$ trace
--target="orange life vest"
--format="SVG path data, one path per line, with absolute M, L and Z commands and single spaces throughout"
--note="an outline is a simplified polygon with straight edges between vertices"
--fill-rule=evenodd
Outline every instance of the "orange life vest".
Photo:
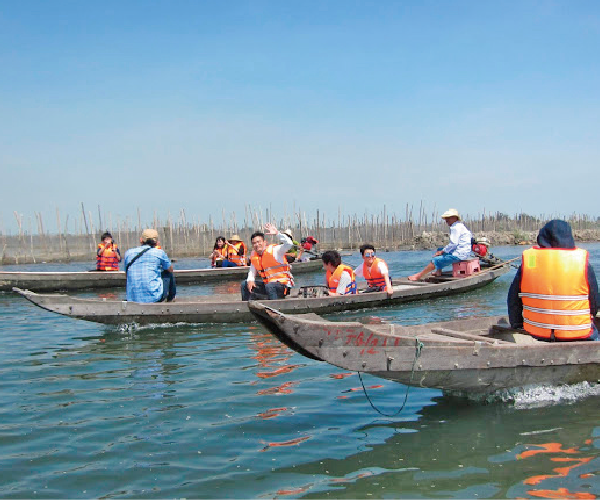
M 117 251 L 118 247 L 114 242 L 111 247 L 106 248 L 104 243 L 98 243 L 98 250 L 103 250 L 102 254 L 97 255 L 97 270 L 104 271 L 119 271 L 119 255 Z
M 343 294 L 356 294 L 357 290 L 356 279 L 354 271 L 350 266 L 344 264 L 340 264 L 333 273 L 327 270 L 326 278 L 327 284 L 329 288 L 329 291 L 334 293 L 337 292 L 337 288 L 341 279 L 343 272 L 346 271 L 350 274 L 351 278 L 351 282 L 346 287 Z
M 239 242 L 234 244 L 230 243 L 227 250 L 227 257 L 229 261 L 234 263 L 239 266 L 245 266 L 245 258 L 246 248 L 243 242 Z
M 213 249 L 217 252 L 217 256 L 213 255 L 212 260 L 212 266 L 214 267 L 216 260 L 220 260 L 228 258 L 227 257 L 227 250 L 226 246 L 222 246 L 224 247 Z
M 290 265 L 287 262 L 283 264 L 277 261 L 273 254 L 274 250 L 277 245 L 272 244 L 267 246 L 262 255 L 260 256 L 254 251 L 252 252 L 251 259 L 251 263 L 257 271 L 265 283 L 274 282 L 278 282 L 290 287 L 294 286 L 293 278 Z
M 523 251 L 522 264 L 521 290 L 520 294 L 523 304 L 524 329 L 532 335 L 543 339 L 572 340 L 585 339 L 593 333 L 589 297 L 589 285 L 587 277 L 588 251 L 581 249 L 534 248 Z
M 364 262 L 363 265 L 363 275 L 367 281 L 369 287 L 386 287 L 385 279 L 384 275 L 380 272 L 379 267 L 379 263 L 384 261 L 376 257 L 375 257 L 373 261 L 372 265 L 369 269 Z

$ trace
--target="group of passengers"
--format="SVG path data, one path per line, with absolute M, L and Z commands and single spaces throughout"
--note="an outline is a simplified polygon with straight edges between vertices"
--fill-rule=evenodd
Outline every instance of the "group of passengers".
M 575 247 L 571 227 L 566 221 L 554 220 L 549 222 L 538 232 L 537 245 L 524 251 L 522 261 L 508 292 L 508 307 L 510 324 L 514 328 L 522 328 L 535 338 L 551 341 L 582 340 L 600 340 L 594 322 L 599 305 L 597 280 L 586 250 Z M 274 224 L 266 223 L 263 232 L 256 232 L 251 235 L 252 252 L 248 258 L 246 246 L 236 233 L 228 239 L 221 236 L 217 238 L 211 257 L 212 267 L 232 267 L 249 265 L 247 278 L 241 285 L 242 300 L 247 301 L 257 297 L 273 300 L 286 298 L 294 284 L 290 263 L 294 261 L 304 261 L 318 242 L 311 236 L 299 243 L 294 240 L 290 229 L 280 232 Z M 128 250 L 125 255 L 125 269 L 127 277 L 127 300 L 139 302 L 158 302 L 175 300 L 176 290 L 172 264 L 158 243 L 158 232 L 153 229 L 145 229 L 140 239 L 141 246 Z M 390 299 L 394 292 L 388 267 L 384 260 L 376 256 L 374 245 L 366 244 L 359 248 L 363 261 L 356 269 L 343 263 L 339 252 L 332 250 L 324 251 L 321 257 L 326 274 L 325 283 L 329 295 L 350 295 L 358 293 L 356 278 L 365 278 L 368 287 L 361 292 L 385 292 Z M 461 221 L 461 217 L 456 209 L 450 209 L 441 216 L 450 228 L 449 244 L 435 252 L 431 261 L 420 271 L 408 277 L 408 281 L 419 281 L 430 275 L 440 277 L 444 267 L 472 258 L 473 254 L 484 259 L 487 254 L 487 239 L 474 240 L 471 233 Z M 105 271 L 119 270 L 120 251 L 109 233 L 104 233 L 97 251 L 97 269 Z M 268 244 L 264 235 L 278 236 L 278 243 Z

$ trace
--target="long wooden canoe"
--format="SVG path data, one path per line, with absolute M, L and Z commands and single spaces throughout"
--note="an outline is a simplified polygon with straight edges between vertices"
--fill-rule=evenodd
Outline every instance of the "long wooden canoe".
M 194 297 L 179 297 L 173 303 L 139 303 L 120 300 L 78 298 L 69 295 L 57 294 L 39 294 L 31 291 L 14 288 L 14 290 L 36 305 L 49 311 L 84 320 L 110 324 L 210 323 L 226 323 L 251 322 L 256 320 L 248 307 L 248 303 L 243 301 L 236 295 L 217 295 Z M 428 281 L 413 282 L 406 279 L 394 281 L 394 294 L 390 299 L 385 292 L 365 293 L 341 296 L 322 296 L 318 293 L 313 293 L 317 287 L 310 287 L 294 291 L 288 298 L 269 302 L 276 308 L 284 312 L 295 313 L 330 313 L 348 310 L 390 306 L 405 302 L 438 297 L 464 292 L 484 286 L 510 270 L 509 262 L 465 278 L 439 278 Z
M 0 291 L 10 291 L 15 287 L 41 292 L 66 291 L 125 287 L 126 279 L 124 271 L 105 272 L 99 271 L 89 271 L 71 272 L 67 271 L 49 272 L 37 272 L 5 271 L 0 273 Z M 174 271 L 177 285 L 199 284 L 211 282 L 237 279 L 244 280 L 248 272 L 248 266 L 237 267 L 179 270 Z M 322 262 L 319 258 L 306 262 L 292 264 L 292 273 L 297 274 L 311 272 L 322 269 Z
M 468 393 L 489 393 L 497 390 L 530 386 L 572 384 L 585 381 L 600 382 L 600 341 L 552 342 L 537 341 L 523 330 L 511 330 L 506 318 L 497 316 L 409 326 L 390 324 L 367 325 L 357 322 L 330 322 L 314 314 L 304 315 L 285 314 L 261 302 L 250 302 L 249 307 L 279 340 L 306 357 L 326 362 L 346 370 L 363 372 L 411 386 L 436 388 L 451 392 Z M 600 327 L 600 318 L 596 318 L 596 324 Z

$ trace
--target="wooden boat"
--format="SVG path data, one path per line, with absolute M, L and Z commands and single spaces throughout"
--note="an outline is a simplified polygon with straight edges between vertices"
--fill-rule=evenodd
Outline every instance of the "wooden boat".
M 125 287 L 126 279 L 124 271 L 107 272 L 99 271 L 77 271 L 39 272 L 5 271 L 0 273 L 0 291 L 10 291 L 15 287 L 41 292 L 62 291 L 71 291 L 89 289 L 96 289 Z M 200 284 L 211 282 L 237 279 L 244 280 L 248 272 L 248 266 L 182 270 L 174 270 L 177 285 Z M 320 259 L 291 264 L 293 274 L 312 272 L 322 269 L 322 263 Z
M 411 386 L 435 388 L 457 393 L 489 393 L 497 390 L 530 386 L 570 384 L 586 381 L 600 382 L 600 342 L 587 341 L 567 342 L 545 342 L 536 340 L 524 331 L 511 329 L 506 318 L 497 316 L 409 326 L 390 324 L 367 325 L 357 322 L 330 322 L 314 314 L 304 315 L 285 314 L 260 302 L 250 302 L 249 307 L 279 340 L 306 357 L 328 363 L 346 370 L 363 372 Z M 596 317 L 596 323 L 600 328 L 600 318 Z
M 231 323 L 256 321 L 246 302 L 242 302 L 238 295 L 217 295 L 194 297 L 178 297 L 176 301 L 171 303 L 138 303 L 119 300 L 79 298 L 61 294 L 40 294 L 18 288 L 12 289 L 40 307 L 53 312 L 80 319 L 110 324 L 211 323 Z M 335 296 L 322 295 L 322 287 L 305 287 L 293 290 L 292 294 L 284 299 L 269 302 L 274 307 L 284 312 L 295 313 L 324 313 L 348 310 L 389 306 L 410 301 L 432 298 L 464 292 L 487 285 L 510 269 L 510 262 L 506 263 L 470 276 L 461 278 L 442 277 L 427 281 L 413 282 L 406 279 L 394 281 L 394 294 L 390 299 L 385 292 L 361 293 L 355 295 Z

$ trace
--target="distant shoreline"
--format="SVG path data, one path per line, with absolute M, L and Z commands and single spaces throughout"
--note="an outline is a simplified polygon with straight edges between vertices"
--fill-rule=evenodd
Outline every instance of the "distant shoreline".
M 50 263 L 95 262 L 95 245 L 87 239 L 79 241 L 79 245 L 72 245 L 71 250 L 65 241 L 62 251 L 42 245 L 37 242 L 26 247 L 21 243 L 20 247 L 17 237 L 11 237 L 15 240 L 10 247 L 5 242 L 0 261 L 0 266 L 25 264 Z M 445 245 L 448 241 L 448 232 L 424 232 L 400 243 L 394 244 L 381 238 L 380 242 L 376 239 L 354 242 L 350 245 L 341 245 L 335 241 L 329 242 L 323 241 L 317 246 L 317 250 L 337 249 L 347 251 L 357 251 L 361 243 L 372 243 L 379 251 L 398 251 L 431 250 Z M 507 231 L 481 231 L 474 233 L 475 237 L 485 236 L 488 240 L 492 251 L 494 247 L 519 245 L 530 246 L 535 243 L 538 231 L 505 230 Z M 207 258 L 199 246 L 187 246 L 182 249 L 170 250 L 167 244 L 162 246 L 173 259 L 188 258 Z M 600 242 L 600 229 L 576 229 L 572 231 L 576 243 L 593 242 Z M 121 245 L 121 251 L 123 256 L 127 248 Z

